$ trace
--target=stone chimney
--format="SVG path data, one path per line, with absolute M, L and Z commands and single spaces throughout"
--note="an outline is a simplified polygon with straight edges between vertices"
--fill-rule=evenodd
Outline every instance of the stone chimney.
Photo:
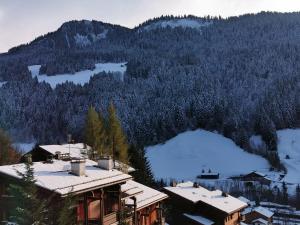
M 85 174 L 85 160 L 83 159 L 75 159 L 71 161 L 71 173 L 77 176 L 84 176 Z
M 110 170 L 114 169 L 114 164 L 113 159 L 109 156 L 105 156 L 107 157 L 100 157 L 100 159 L 98 161 L 98 167 L 99 167 L 106 170 Z

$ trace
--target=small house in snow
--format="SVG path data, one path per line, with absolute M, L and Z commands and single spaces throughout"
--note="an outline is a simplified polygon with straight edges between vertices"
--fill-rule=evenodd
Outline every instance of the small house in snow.
M 248 182 L 257 182 L 263 185 L 269 185 L 271 184 L 271 180 L 264 174 L 259 172 L 254 171 L 245 175 L 243 175 L 239 178 L 243 181 Z
M 201 174 L 196 177 L 199 179 L 219 179 L 219 173 L 211 172 L 202 172 Z
M 107 158 L 99 161 L 98 163 L 87 159 L 72 159 L 71 161 L 61 160 L 54 160 L 50 163 L 46 161 L 44 162 L 33 162 L 32 167 L 34 171 L 35 183 L 38 188 L 38 197 L 48 199 L 51 195 L 52 206 L 55 207 L 55 211 L 60 212 L 62 199 L 68 196 L 72 196 L 76 201 L 74 206 L 74 210 L 78 224 L 82 224 L 87 225 L 91 224 L 108 225 L 118 224 L 120 220 L 119 215 L 126 213 L 126 218 L 122 218 L 130 225 L 141 225 L 156 224 L 165 225 L 164 221 L 161 204 L 163 200 L 167 198 L 166 194 L 160 192 L 133 181 L 131 175 L 122 172 L 113 168 L 113 163 L 111 159 Z M 13 196 L 10 196 L 7 189 L 10 184 L 18 184 L 20 181 L 20 173 L 25 173 L 25 163 L 5 166 L 0 166 L 0 221 L 7 221 L 10 215 L 8 209 L 14 206 Z
M 170 197 L 169 201 L 170 201 L 172 207 L 171 212 L 171 219 L 170 223 L 176 225 L 196 225 L 238 225 L 240 224 L 241 214 L 240 214 L 243 209 L 247 207 L 247 204 L 242 201 L 227 194 L 219 190 L 211 191 L 204 188 L 200 186 L 196 183 L 190 182 L 186 182 L 175 185 L 171 187 L 165 187 L 164 189 Z
M 261 206 L 256 206 L 258 207 L 250 207 L 245 209 L 242 213 L 243 218 L 243 222 L 247 224 L 260 225 L 271 225 L 273 221 L 273 217 L 274 213 L 266 208 L 265 208 Z

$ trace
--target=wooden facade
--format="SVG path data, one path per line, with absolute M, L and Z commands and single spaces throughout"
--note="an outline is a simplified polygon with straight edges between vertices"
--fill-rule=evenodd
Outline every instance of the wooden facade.
M 245 214 L 244 218 L 244 222 L 248 224 L 250 224 L 254 221 L 261 218 L 262 219 L 266 221 L 270 224 L 272 224 L 273 220 L 273 217 L 268 217 L 254 210 L 250 212 L 246 214 Z
M 115 224 L 121 219 L 120 217 L 121 213 L 126 212 L 123 216 L 123 221 L 126 221 L 130 225 L 155 225 L 159 224 L 161 225 L 165 224 L 162 214 L 160 202 L 155 202 L 142 209 L 137 209 L 136 205 L 126 206 L 122 199 L 121 186 L 125 182 L 116 184 L 78 194 L 74 193 L 77 203 L 74 208 L 76 212 L 78 225 L 110 225 Z M 0 221 L 8 221 L 9 215 L 8 208 L 13 207 L 13 197 L 8 195 L 7 190 L 8 184 L 17 183 L 18 180 L 6 175 L 0 173 L 1 182 L 0 187 Z M 53 193 L 46 189 L 38 188 L 38 193 L 41 198 L 47 198 L 52 197 L 58 212 L 61 206 L 59 203 L 62 199 L 61 195 L 56 195 L 53 197 Z M 54 216 L 53 220 L 58 219 Z
M 187 225 L 202 224 L 192 220 L 183 215 L 185 213 L 195 215 L 200 215 L 214 222 L 214 225 L 239 225 L 241 220 L 241 210 L 237 210 L 231 213 L 227 213 L 221 210 L 210 205 L 200 201 L 196 203 L 190 201 L 180 196 L 168 191 L 166 191 L 170 198 L 169 198 L 168 202 L 170 214 L 169 216 L 170 220 L 169 222 L 173 225 L 180 225 L 185 224 Z

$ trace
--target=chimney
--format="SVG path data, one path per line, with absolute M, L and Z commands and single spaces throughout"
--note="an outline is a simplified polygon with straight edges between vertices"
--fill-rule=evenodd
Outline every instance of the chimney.
M 171 188 L 172 187 L 176 187 L 177 185 L 177 184 L 176 180 L 172 180 L 170 183 Z
M 114 164 L 112 158 L 109 156 L 105 156 L 107 157 L 100 157 L 100 159 L 98 161 L 98 167 L 99 167 L 106 170 L 110 170 L 114 169 Z
M 226 192 L 222 192 L 222 197 L 228 197 L 228 194 Z
M 193 185 L 194 188 L 199 188 L 199 184 L 196 182 L 194 182 Z
M 71 161 L 71 173 L 78 176 L 84 176 L 85 174 L 85 160 L 83 159 L 75 159 Z
M 25 162 L 31 164 L 32 164 L 32 155 L 31 154 L 27 154 L 26 156 L 25 154 Z
M 55 157 L 57 160 L 61 160 L 61 158 L 62 160 L 61 153 L 60 151 L 56 151 L 55 153 Z

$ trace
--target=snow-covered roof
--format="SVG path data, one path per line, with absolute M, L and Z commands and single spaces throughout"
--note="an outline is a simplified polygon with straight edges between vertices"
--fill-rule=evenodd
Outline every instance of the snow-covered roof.
M 121 187 L 121 190 L 123 194 L 125 194 L 124 198 L 128 198 L 134 196 L 143 192 L 143 190 L 142 190 L 135 185 L 135 183 L 130 182 L 132 181 L 127 181 L 125 185 L 124 183 Z
M 266 208 L 265 208 L 261 206 L 257 206 L 259 207 L 255 207 L 254 210 L 255 211 L 261 214 L 262 215 L 263 215 L 268 218 L 272 217 L 274 214 L 274 213 Z
M 193 182 L 186 182 L 184 183 L 180 183 L 179 185 L 178 183 L 176 187 L 165 187 L 166 190 L 182 197 L 192 202 L 196 203 L 200 201 L 212 206 L 220 210 L 229 214 L 230 213 L 237 211 L 246 207 L 247 207 L 247 204 L 240 200 L 229 195 L 225 196 L 222 195 L 222 191 L 218 190 L 212 191 L 210 191 L 200 186 L 198 187 L 193 187 Z
M 252 223 L 256 223 L 255 224 L 257 223 L 265 225 L 268 225 L 269 223 L 269 222 L 261 218 L 259 218 L 257 219 L 252 221 Z
M 240 225 L 249 225 L 243 222 L 240 222 Z
M 274 214 L 273 212 L 266 208 L 261 206 L 257 206 L 259 207 L 249 207 L 244 210 L 243 209 L 242 215 L 245 215 L 254 211 L 268 218 L 271 218 Z
M 135 196 L 137 201 L 137 209 L 139 210 L 153 204 L 157 202 L 159 202 L 167 198 L 168 196 L 165 194 L 156 190 L 139 183 L 132 180 L 130 180 L 125 183 L 127 184 L 122 185 L 122 189 L 124 190 L 129 187 L 130 187 L 141 190 L 141 192 Z M 133 204 L 133 200 L 131 199 L 127 199 L 125 200 L 126 204 Z
M 202 216 L 198 215 L 182 214 L 185 216 L 193 220 L 194 221 L 199 223 L 203 225 L 212 225 L 216 222 L 214 222 Z
M 106 170 L 96 167 L 97 163 L 90 160 L 86 160 L 85 169 L 85 176 L 77 176 L 70 174 L 71 165 L 69 161 L 54 160 L 53 163 L 34 162 L 32 166 L 34 170 L 34 176 L 36 180 L 36 185 L 40 187 L 44 188 L 57 193 L 61 195 L 66 195 L 70 193 L 80 193 L 117 183 L 121 183 L 126 181 L 132 179 L 132 177 L 117 170 Z M 16 178 L 20 178 L 17 172 L 25 173 L 25 164 L 14 164 L 16 165 L 0 166 L 0 173 L 2 173 Z
M 75 158 L 79 158 L 86 154 L 90 147 L 85 147 L 83 143 L 76 143 L 78 144 L 74 144 L 54 145 L 40 145 L 39 147 L 43 149 L 53 155 L 57 154 L 56 153 L 56 152 L 60 152 L 62 154 L 66 154 L 70 153 L 70 157 Z
M 254 171 L 250 172 L 251 173 L 244 175 L 246 176 L 251 174 L 255 174 L 262 177 L 266 177 L 266 175 L 260 172 Z
M 91 150 L 91 147 L 82 143 L 74 143 L 76 144 L 72 144 L 52 145 L 40 145 L 39 147 L 50 153 L 50 154 L 54 155 L 57 153 L 55 152 L 60 152 L 62 154 L 66 154 L 70 153 L 70 157 L 73 158 L 78 158 L 87 157 L 87 152 Z M 115 163 L 115 167 L 118 169 L 122 167 L 126 167 L 126 168 L 129 173 L 136 171 L 135 170 L 134 168 L 130 166 L 120 162 L 116 160 Z
M 248 199 L 242 196 L 241 196 L 237 198 L 247 204 L 250 204 L 251 201 Z

